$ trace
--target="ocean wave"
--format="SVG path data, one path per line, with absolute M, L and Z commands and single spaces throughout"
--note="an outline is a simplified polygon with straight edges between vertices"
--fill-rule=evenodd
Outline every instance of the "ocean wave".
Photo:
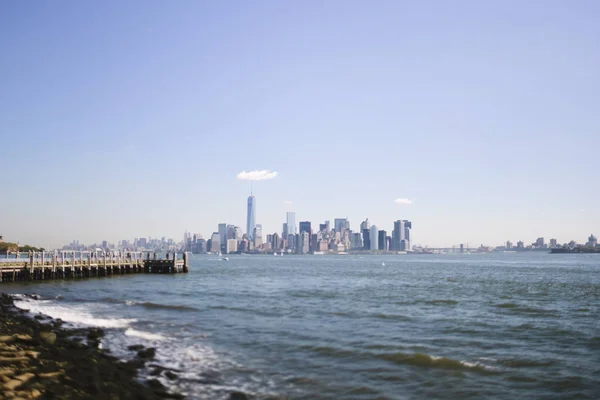
M 408 354 L 402 353 L 378 354 L 378 358 L 398 364 L 403 364 L 429 368 L 436 368 L 458 370 L 482 373 L 492 373 L 494 372 L 492 368 L 483 364 L 475 362 L 470 362 L 451 359 L 444 357 L 439 357 L 421 353 Z
M 15 305 L 19 308 L 27 310 L 33 313 L 40 313 L 56 319 L 60 319 L 65 322 L 78 326 L 85 326 L 103 328 L 125 328 L 137 321 L 134 319 L 112 318 L 101 318 L 95 317 L 79 308 L 60 305 L 53 301 L 45 300 L 30 301 L 25 297 L 20 299 L 15 299 Z
M 361 353 L 355 351 L 329 346 L 302 346 L 301 349 L 308 350 L 321 355 L 327 355 L 325 356 L 344 358 L 348 357 L 357 356 L 361 354 Z
M 162 341 L 167 339 L 163 336 L 159 334 L 157 334 L 141 331 L 136 330 L 132 328 L 129 328 L 125 330 L 124 334 L 127 336 L 141 338 L 150 341 Z
M 547 361 L 528 359 L 505 359 L 503 360 L 498 360 L 498 363 L 506 367 L 514 368 L 535 367 L 543 367 L 552 366 L 558 363 L 554 360 L 545 360 Z
M 496 305 L 496 307 L 506 309 L 512 311 L 510 312 L 526 314 L 534 316 L 537 315 L 552 315 L 557 313 L 557 310 L 539 308 L 521 305 L 513 303 L 503 303 Z
M 454 305 L 458 304 L 458 301 L 450 299 L 441 299 L 439 300 L 434 300 L 424 301 L 425 304 L 434 305 Z
M 399 320 L 406 321 L 411 320 L 411 318 L 403 315 L 396 314 L 392 314 L 376 313 L 378 314 L 374 314 L 370 315 L 371 317 L 379 319 Z
M 166 309 L 170 310 L 191 311 L 199 311 L 199 309 L 194 307 L 182 305 L 173 305 L 156 303 L 150 302 L 146 302 L 126 301 L 126 304 L 130 306 L 138 306 L 150 309 Z

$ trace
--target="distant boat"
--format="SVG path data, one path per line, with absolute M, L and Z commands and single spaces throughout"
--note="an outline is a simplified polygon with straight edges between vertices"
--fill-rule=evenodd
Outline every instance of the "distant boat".
M 227 257 L 223 257 L 222 260 L 225 261 L 229 261 L 229 258 Z

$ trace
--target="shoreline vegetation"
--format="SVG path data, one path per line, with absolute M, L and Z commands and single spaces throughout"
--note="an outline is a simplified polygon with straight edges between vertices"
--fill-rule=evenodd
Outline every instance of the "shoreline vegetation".
M 122 361 L 111 355 L 109 350 L 101 349 L 100 342 L 104 334 L 103 330 L 95 328 L 64 328 L 61 320 L 39 314 L 33 315 L 16 307 L 10 295 L 0 293 L 0 399 L 20 398 L 25 399 L 95 399 L 99 398 L 122 399 L 184 399 L 183 395 L 176 393 L 169 393 L 163 384 L 156 378 L 161 375 L 170 380 L 177 379 L 177 371 L 149 363 L 154 359 L 155 349 L 138 345 L 127 348 L 136 354 L 130 361 Z M 139 377 L 139 370 L 149 366 L 151 377 L 142 383 Z M 37 295 L 29 295 L 32 299 L 37 299 Z

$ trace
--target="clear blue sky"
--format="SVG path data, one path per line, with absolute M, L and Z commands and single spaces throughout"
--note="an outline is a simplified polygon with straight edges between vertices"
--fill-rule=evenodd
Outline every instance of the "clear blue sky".
M 276 179 L 256 183 L 257 220 L 266 232 L 280 231 L 287 209 L 297 211 L 297 221 L 310 220 L 314 223 L 348 216 L 354 229 L 366 216 L 380 228 L 391 230 L 393 219 L 412 219 L 415 243 L 443 246 L 467 242 L 471 244 L 499 244 L 508 239 L 532 241 L 541 236 L 584 241 L 591 232 L 600 233 L 598 160 L 600 156 L 600 3 L 593 1 L 339 1 L 76 1 L 42 2 L 5 1 L 0 4 L 0 167 L 3 177 L 0 189 L 0 232 L 6 239 L 53 247 L 77 238 L 86 243 L 151 236 L 181 238 L 185 230 L 210 235 L 221 221 L 244 227 L 249 183 L 235 179 L 241 170 L 270 169 L 279 172 Z M 396 197 L 414 200 L 410 205 L 394 204 Z

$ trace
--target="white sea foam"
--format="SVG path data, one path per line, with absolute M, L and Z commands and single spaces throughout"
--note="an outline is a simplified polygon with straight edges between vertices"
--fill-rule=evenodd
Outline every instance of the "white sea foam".
M 141 338 L 150 341 L 162 341 L 167 339 L 163 336 L 159 334 L 157 334 L 141 331 L 136 330 L 132 328 L 128 328 L 124 332 L 126 336 Z
M 77 306 L 66 306 L 62 304 L 58 305 L 55 301 L 49 300 L 32 300 L 23 297 L 15 300 L 14 304 L 19 308 L 27 310 L 33 313 L 41 313 L 56 319 L 60 319 L 76 326 L 85 326 L 103 328 L 125 328 L 137 321 L 134 319 L 112 318 L 101 318 L 95 317 Z

